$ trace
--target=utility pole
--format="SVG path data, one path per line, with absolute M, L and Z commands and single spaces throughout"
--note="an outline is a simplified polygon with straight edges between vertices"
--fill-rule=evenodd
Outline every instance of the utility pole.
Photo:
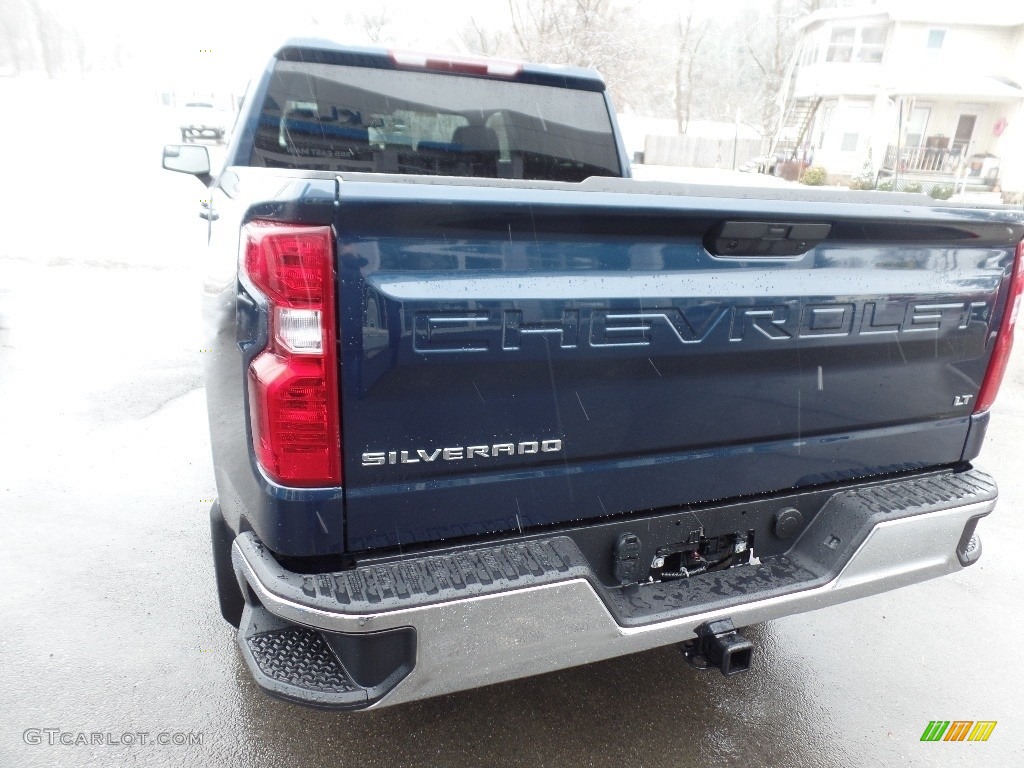
M 894 165 L 894 173 L 893 192 L 898 192 L 898 185 L 901 156 L 901 152 L 903 133 L 904 99 L 900 96 L 899 103 L 898 128 L 896 151 L 896 155 Z
M 739 130 L 742 117 L 742 113 L 740 108 L 737 108 L 735 119 L 734 134 L 734 140 L 732 164 L 732 169 L 735 171 L 737 167 L 737 158 L 738 148 Z

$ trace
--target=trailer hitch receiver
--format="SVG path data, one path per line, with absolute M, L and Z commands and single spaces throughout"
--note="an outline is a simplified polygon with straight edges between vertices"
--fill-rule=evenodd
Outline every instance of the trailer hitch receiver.
M 702 624 L 695 629 L 697 638 L 681 644 L 681 650 L 688 663 L 698 668 L 705 669 L 717 668 L 725 676 L 732 676 L 749 670 L 752 662 L 753 646 L 751 642 L 738 633 L 731 619 L 725 618 Z

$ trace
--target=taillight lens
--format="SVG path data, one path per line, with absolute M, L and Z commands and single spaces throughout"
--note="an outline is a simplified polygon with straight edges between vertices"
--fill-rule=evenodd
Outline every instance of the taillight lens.
M 991 407 L 996 397 L 1007 367 L 1013 343 L 1014 331 L 1024 291 L 1024 242 L 1017 247 L 1005 309 L 984 380 L 977 399 L 974 412 L 979 413 L 986 411 Z
M 333 235 L 329 226 L 302 226 L 254 220 L 243 228 L 242 268 L 252 283 L 268 299 L 270 322 L 268 347 L 251 362 L 248 374 L 251 428 L 256 457 L 268 476 L 280 484 L 304 487 L 340 485 L 341 481 L 340 412 L 337 385 L 337 358 Z

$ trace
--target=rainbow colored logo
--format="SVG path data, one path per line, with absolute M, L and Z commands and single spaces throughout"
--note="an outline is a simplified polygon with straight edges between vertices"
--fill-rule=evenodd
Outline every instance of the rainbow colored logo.
M 997 721 L 930 721 L 919 740 L 932 742 L 941 741 L 987 741 L 997 725 Z

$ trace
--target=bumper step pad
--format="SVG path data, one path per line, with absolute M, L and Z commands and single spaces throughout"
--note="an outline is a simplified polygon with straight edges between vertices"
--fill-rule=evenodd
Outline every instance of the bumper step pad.
M 274 697 L 316 707 L 345 710 L 366 708 L 387 694 L 411 672 L 415 664 L 416 650 L 415 630 L 407 628 L 361 633 L 330 632 L 296 624 L 275 616 L 259 603 L 246 605 L 238 633 L 239 646 L 249 669 L 258 684 Z
M 360 690 L 341 665 L 319 633 L 306 627 L 292 626 L 287 628 L 261 633 L 248 638 L 246 642 L 256 664 L 265 675 L 284 684 L 305 690 L 337 694 L 347 694 Z
M 273 696 L 304 704 L 337 709 L 362 708 L 367 705 L 368 691 L 357 684 L 319 631 L 287 622 L 274 616 L 261 606 L 246 605 L 239 631 L 239 644 L 250 671 L 258 684 Z

